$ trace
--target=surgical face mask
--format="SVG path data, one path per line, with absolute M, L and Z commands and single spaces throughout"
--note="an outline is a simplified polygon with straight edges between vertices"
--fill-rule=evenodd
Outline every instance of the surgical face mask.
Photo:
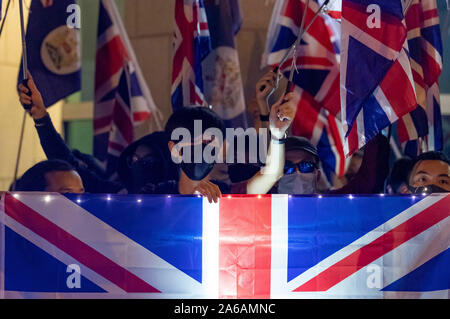
M 317 177 L 316 173 L 303 174 L 296 172 L 296 173 L 285 175 L 279 180 L 278 185 L 278 193 L 281 194 L 316 194 L 316 186 Z
M 420 187 L 408 186 L 409 191 L 413 194 L 422 194 L 441 193 L 448 193 L 450 192 L 436 185 L 432 184 L 431 185 L 423 186 Z

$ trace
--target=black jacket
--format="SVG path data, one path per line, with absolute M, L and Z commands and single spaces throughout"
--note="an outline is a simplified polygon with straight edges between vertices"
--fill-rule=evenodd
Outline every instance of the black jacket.
M 49 115 L 48 115 L 43 118 L 35 121 L 36 129 L 43 149 L 48 159 L 56 159 L 63 160 L 71 164 L 76 170 L 79 173 L 84 185 L 86 192 L 91 193 L 117 193 L 124 189 L 124 186 L 120 183 L 107 180 L 100 177 L 82 164 L 82 162 L 77 159 L 59 134 L 55 129 Z

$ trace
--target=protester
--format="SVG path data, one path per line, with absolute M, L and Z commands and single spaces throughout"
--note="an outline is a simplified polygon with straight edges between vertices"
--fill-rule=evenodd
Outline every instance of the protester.
M 202 157 L 201 162 L 194 163 L 193 156 L 196 146 L 203 150 L 211 143 L 217 142 L 217 147 L 220 151 L 216 154 L 215 160 L 219 160 L 219 156 L 225 156 L 226 144 L 216 139 L 205 139 L 205 131 L 211 128 L 216 128 L 226 137 L 223 121 L 212 111 L 203 107 L 185 107 L 175 112 L 170 118 L 165 129 L 167 136 L 171 137 L 168 145 L 172 155 L 172 159 L 179 157 L 179 169 L 180 175 L 178 188 L 179 194 L 190 194 L 198 192 L 215 201 L 221 194 L 218 186 L 209 179 L 209 175 L 214 167 L 214 162 L 208 161 Z M 262 194 L 267 193 L 282 175 L 284 163 L 284 137 L 295 115 L 296 108 L 293 98 L 293 94 L 288 94 L 271 107 L 270 122 L 271 140 L 266 161 L 266 165 L 249 180 L 241 183 L 232 185 L 230 193 Z M 180 128 L 186 129 L 192 138 L 183 144 L 176 143 L 178 136 L 174 136 L 175 131 Z M 182 150 L 191 149 L 189 161 L 181 159 L 183 154 Z M 195 129 L 195 121 L 201 121 L 202 126 L 200 131 Z
M 298 137 L 288 137 L 286 145 L 286 162 L 284 170 L 284 175 L 271 192 L 287 194 L 313 194 L 318 192 L 318 184 L 321 179 L 320 160 L 317 150 L 307 139 Z M 348 175 L 348 180 L 346 180 L 346 184 L 338 189 L 331 190 L 327 193 L 336 194 L 363 194 L 378 193 L 383 191 L 384 182 L 389 170 L 389 145 L 387 139 L 380 134 L 366 145 L 362 162 L 357 173 Z M 276 88 L 277 76 L 275 72 L 269 70 L 258 82 L 256 86 L 256 96 L 261 111 L 268 109 L 268 100 L 270 96 Z
M 217 115 L 206 107 L 188 107 L 180 109 L 170 117 L 165 130 L 166 137 L 162 132 L 153 133 L 154 140 L 149 143 L 151 138 L 147 137 L 135 144 L 130 145 L 119 161 L 119 173 L 123 184 L 106 181 L 90 171 L 83 168 L 56 131 L 47 112 L 41 96 L 33 81 L 31 74 L 29 74 L 29 87 L 31 91 L 31 97 L 26 94 L 30 91 L 20 83 L 19 90 L 21 103 L 33 105 L 29 111 L 35 121 L 41 144 L 48 158 L 57 158 L 65 160 L 72 164 L 80 174 L 86 186 L 86 191 L 94 193 L 112 193 L 119 192 L 125 185 L 129 193 L 138 192 L 179 194 L 193 194 L 198 193 L 207 197 L 211 201 L 216 201 L 223 194 L 218 185 L 209 179 L 209 174 L 214 166 L 209 163 L 182 163 L 176 166 L 167 163 L 167 151 L 172 152 L 176 141 L 171 137 L 176 128 L 185 128 L 195 140 L 196 136 L 193 124 L 195 120 L 201 120 L 203 127 L 202 134 L 209 128 L 217 128 L 223 132 L 223 123 Z M 284 163 L 284 137 L 295 115 L 296 107 L 291 93 L 280 99 L 271 109 L 270 118 L 271 141 L 265 171 L 257 173 L 251 180 L 232 187 L 231 192 L 248 193 L 267 193 L 282 174 Z M 192 141 L 184 147 L 195 145 Z M 163 146 L 165 140 L 167 146 Z M 147 169 L 151 168 L 151 174 Z
M 450 192 L 450 162 L 447 156 L 441 152 L 428 152 L 420 155 L 414 160 L 412 169 L 409 178 L 409 189 L 411 193 L 439 193 Z
M 286 161 L 284 171 L 284 175 L 278 183 L 277 187 L 272 190 L 273 193 L 286 194 L 314 194 L 318 193 L 318 185 L 321 177 L 320 160 L 317 150 L 306 138 L 300 137 L 288 137 L 286 144 Z M 345 186 L 338 189 L 329 190 L 327 194 L 368 194 L 379 193 L 383 191 L 384 181 L 388 173 L 389 165 L 389 146 L 386 137 L 379 135 L 367 144 L 364 150 L 364 154 L 362 164 L 358 171 Z
M 70 164 L 64 161 L 58 160 L 46 160 L 48 161 L 43 161 L 35 165 L 26 171 L 20 179 L 18 179 L 13 187 L 12 191 L 26 191 L 47 192 L 70 193 L 74 193 L 81 194 L 85 192 L 84 186 L 80 176 Z
M 31 109 L 28 111 L 34 120 L 36 129 L 43 149 L 48 159 L 57 159 L 65 161 L 71 164 L 80 175 L 86 188 L 86 192 L 91 193 L 131 193 L 126 188 L 125 184 L 108 180 L 101 174 L 96 173 L 96 169 L 91 166 L 95 163 L 86 163 L 86 157 L 81 161 L 78 152 L 72 152 L 67 146 L 62 138 L 54 127 L 43 101 L 41 95 L 34 82 L 33 78 L 28 71 L 28 85 L 31 91 L 31 96 L 27 95 L 29 91 L 24 85 L 19 84 L 20 103 L 31 105 Z M 131 186 L 130 190 L 135 190 Z
M 317 192 L 317 185 L 320 179 L 321 173 L 319 169 L 320 162 L 316 148 L 305 138 L 301 137 L 288 137 L 286 143 L 286 158 L 284 170 L 284 176 L 278 181 L 277 193 L 282 194 L 313 194 Z
M 408 157 L 404 157 L 399 159 L 394 162 L 391 172 L 389 176 L 386 180 L 385 187 L 385 193 L 392 195 L 399 194 L 408 194 L 409 192 L 408 186 L 409 182 L 408 178 L 414 163 L 412 159 Z

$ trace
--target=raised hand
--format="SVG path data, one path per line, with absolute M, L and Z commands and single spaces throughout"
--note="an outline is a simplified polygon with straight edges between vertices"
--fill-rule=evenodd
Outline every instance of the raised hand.
M 24 84 L 19 84 L 18 88 L 20 101 L 22 105 L 31 105 L 31 109 L 28 110 L 33 119 L 37 120 L 42 118 L 47 115 L 47 111 L 40 93 L 36 86 L 30 73 L 27 70 L 28 78 L 28 84 L 29 90 Z M 28 95 L 31 90 L 31 96 Z
M 292 92 L 282 96 L 281 97 L 278 102 L 273 105 L 271 109 L 270 116 L 270 129 L 272 136 L 277 139 L 281 139 L 285 136 L 286 132 L 292 123 L 296 113 L 298 100 L 295 94 Z

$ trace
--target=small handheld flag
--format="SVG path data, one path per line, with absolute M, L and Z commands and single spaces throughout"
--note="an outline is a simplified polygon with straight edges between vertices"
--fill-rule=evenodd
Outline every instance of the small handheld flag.
M 51 2 L 44 2 L 37 0 L 31 0 L 30 12 L 28 20 L 27 31 L 22 33 L 23 51 L 23 55 L 18 82 L 20 83 L 27 78 L 26 73 L 27 68 L 33 76 L 35 82 L 41 92 L 45 106 L 50 106 L 69 95 L 78 91 L 81 89 L 81 64 L 80 41 L 79 30 L 67 26 L 67 7 L 72 4 L 76 4 L 76 0 L 63 0 Z M 21 26 L 24 31 L 24 24 L 22 20 Z

